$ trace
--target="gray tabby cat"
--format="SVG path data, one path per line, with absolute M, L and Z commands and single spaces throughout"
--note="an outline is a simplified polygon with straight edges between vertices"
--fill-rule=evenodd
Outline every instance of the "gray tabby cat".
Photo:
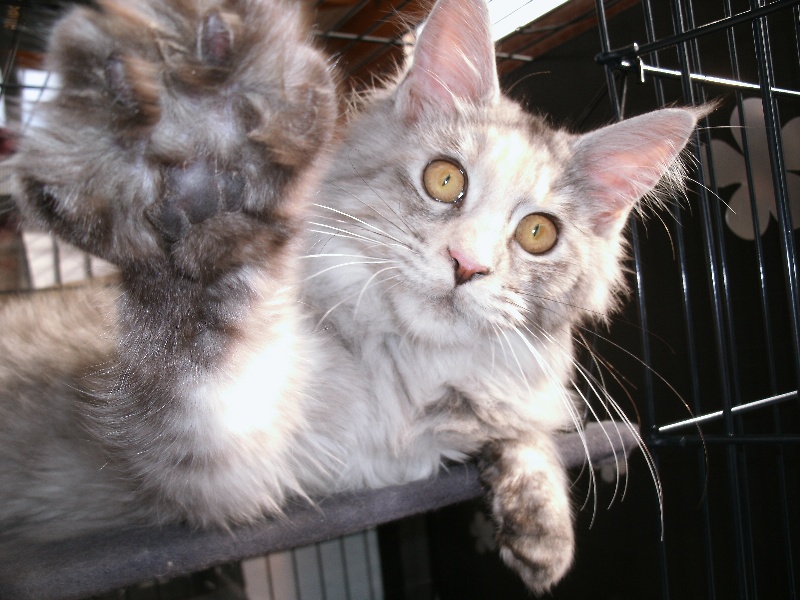
M 703 111 L 666 109 L 580 136 L 554 130 L 500 94 L 486 6 L 482 0 L 438 0 L 419 37 L 411 60 L 394 82 L 365 99 L 334 138 L 338 103 L 328 63 L 311 45 L 296 2 L 277 0 L 104 0 L 98 10 L 78 8 L 53 31 L 49 66 L 62 77 L 62 91 L 39 110 L 39 124 L 24 140 L 16 162 L 20 206 L 28 221 L 120 266 L 120 285 L 54 292 L 5 304 L 2 315 L 0 409 L 0 526 L 3 538 L 52 539 L 108 527 L 183 521 L 206 527 L 246 522 L 280 511 L 287 499 L 405 482 L 434 474 L 445 461 L 480 457 L 503 558 L 537 594 L 557 583 L 571 564 L 574 542 L 566 476 L 554 448 L 554 433 L 582 427 L 572 338 L 575 327 L 612 310 L 622 289 L 623 228 L 630 211 L 664 179 L 678 186 L 683 172 L 678 157 Z

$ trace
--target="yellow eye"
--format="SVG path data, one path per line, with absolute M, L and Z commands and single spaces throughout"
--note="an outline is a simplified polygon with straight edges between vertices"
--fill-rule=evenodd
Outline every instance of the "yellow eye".
M 423 184 L 428 194 L 436 201 L 447 203 L 455 203 L 462 199 L 466 191 L 466 175 L 463 169 L 457 164 L 448 160 L 438 159 L 428 164 L 423 173 Z
M 558 237 L 558 230 L 554 222 L 547 215 L 533 213 L 526 216 L 521 220 L 517 227 L 515 234 L 515 238 L 524 250 L 532 254 L 540 254 L 548 251 L 555 245 Z

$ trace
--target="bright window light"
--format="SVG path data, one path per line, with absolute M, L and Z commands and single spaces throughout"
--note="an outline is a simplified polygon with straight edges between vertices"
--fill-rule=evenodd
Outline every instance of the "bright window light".
M 28 127 L 36 124 L 35 109 L 39 103 L 51 99 L 54 95 L 59 84 L 57 76 L 48 72 L 36 69 L 24 68 L 18 69 L 18 77 L 23 87 L 21 99 L 21 121 L 20 126 L 23 131 Z
M 493 38 L 496 42 L 563 4 L 569 0 L 487 0 L 493 29 Z

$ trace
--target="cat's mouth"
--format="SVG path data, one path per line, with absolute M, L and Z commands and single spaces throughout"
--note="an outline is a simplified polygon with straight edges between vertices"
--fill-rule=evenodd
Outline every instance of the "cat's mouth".
M 490 329 L 495 325 L 506 322 L 505 318 L 497 313 L 496 307 L 475 290 L 463 285 L 454 285 L 448 289 L 428 293 L 423 296 L 419 296 L 417 310 L 419 314 L 425 313 L 428 318 L 436 322 L 436 326 L 462 330 L 468 330 L 472 332 Z

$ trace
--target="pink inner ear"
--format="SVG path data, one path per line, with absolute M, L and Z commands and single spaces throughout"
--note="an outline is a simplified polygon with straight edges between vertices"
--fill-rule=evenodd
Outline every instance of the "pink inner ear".
M 598 233 L 612 233 L 621 229 L 628 214 L 637 201 L 654 189 L 662 178 L 681 169 L 678 158 L 694 129 L 699 113 L 690 109 L 665 109 L 631 119 L 583 136 L 576 146 L 577 165 L 592 191 Z
M 594 186 L 599 190 L 608 204 L 614 205 L 615 211 L 625 210 L 655 187 L 681 150 L 660 144 L 655 144 L 635 152 L 625 152 L 611 153 L 598 163 L 598 169 L 591 173 Z
M 398 106 L 408 120 L 416 120 L 425 110 L 452 111 L 461 103 L 478 103 L 491 102 L 499 96 L 499 85 L 496 72 L 494 47 L 492 42 L 488 10 L 483 0 L 439 0 L 427 20 L 415 46 L 412 66 L 397 92 Z
M 630 211 L 639 199 L 654 189 L 677 155 L 666 151 L 661 145 L 644 149 L 640 152 L 625 152 L 611 153 L 597 162 L 589 174 L 590 186 L 595 192 L 597 226 L 601 230 L 615 230 L 622 227 Z

